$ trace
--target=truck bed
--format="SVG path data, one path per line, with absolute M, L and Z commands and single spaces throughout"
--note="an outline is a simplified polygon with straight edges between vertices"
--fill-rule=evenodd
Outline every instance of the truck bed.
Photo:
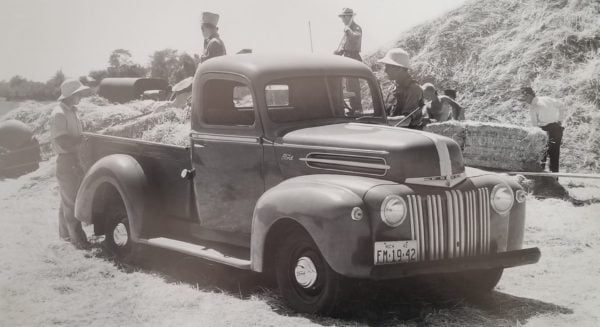
M 165 217 L 180 218 L 186 220 L 197 220 L 193 207 L 194 203 L 193 186 L 192 182 L 181 178 L 180 174 L 182 170 L 191 168 L 190 155 L 190 149 L 185 147 L 114 136 L 103 135 L 90 133 L 84 133 L 85 139 L 82 149 L 82 163 L 86 171 L 97 161 L 106 156 L 114 154 L 125 154 L 134 157 L 141 165 L 151 185 L 156 188 L 164 202 L 162 206 Z

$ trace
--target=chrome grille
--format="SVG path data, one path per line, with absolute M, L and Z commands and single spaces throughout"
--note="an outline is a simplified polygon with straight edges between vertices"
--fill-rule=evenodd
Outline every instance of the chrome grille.
M 488 253 L 490 249 L 490 202 L 489 191 L 486 187 L 465 192 L 455 190 L 447 191 L 443 194 L 422 196 L 418 195 L 408 195 L 408 202 L 412 239 L 418 241 L 418 252 L 420 261 L 429 260 L 436 260 L 478 255 Z

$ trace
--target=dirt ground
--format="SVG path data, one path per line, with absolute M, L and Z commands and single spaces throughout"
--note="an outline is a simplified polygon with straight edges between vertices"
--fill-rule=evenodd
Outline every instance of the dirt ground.
M 297 315 L 287 309 L 272 290 L 270 282 L 261 276 L 207 263 L 197 259 L 159 251 L 143 251 L 144 259 L 132 266 L 115 263 L 109 254 L 99 245 L 88 251 L 79 251 L 58 240 L 57 229 L 58 189 L 53 175 L 54 163 L 48 160 L 38 171 L 15 180 L 0 180 L 0 326 L 305 326 L 312 325 L 361 326 L 365 325 L 394 326 L 600 326 L 600 204 L 577 206 L 565 201 L 550 199 L 543 200 L 529 199 L 526 245 L 541 247 L 542 260 L 537 264 L 507 270 L 496 291 L 489 295 L 451 294 L 438 291 L 436 287 L 419 280 L 408 280 L 403 282 L 369 283 L 362 285 L 334 318 Z

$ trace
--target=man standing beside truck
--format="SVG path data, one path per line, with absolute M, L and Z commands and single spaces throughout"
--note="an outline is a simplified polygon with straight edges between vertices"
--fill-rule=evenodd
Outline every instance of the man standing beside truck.
M 393 124 L 401 123 L 399 126 L 421 129 L 422 127 L 423 107 L 424 109 L 423 92 L 421 86 L 413 79 L 409 73 L 410 65 L 410 59 L 408 53 L 404 50 L 399 48 L 395 48 L 388 51 L 384 57 L 377 62 L 385 64 L 385 72 L 390 80 L 394 83 L 394 88 L 392 94 L 394 98 L 391 106 L 388 110 L 388 121 Z
M 88 244 L 87 239 L 80 222 L 75 218 L 74 210 L 76 195 L 84 173 L 79 160 L 79 146 L 82 140 L 82 126 L 77 114 L 76 106 L 79 102 L 83 92 L 90 90 L 77 79 L 68 79 L 62 83 L 59 103 L 53 110 L 51 116 L 51 138 L 53 149 L 57 153 L 56 166 L 56 175 L 59 185 L 61 200 L 59 212 L 59 238 L 70 242 L 79 248 L 85 248 Z
M 202 63 L 211 58 L 226 55 L 226 51 L 224 43 L 220 38 L 217 25 L 219 20 L 219 15 L 214 13 L 208 12 L 202 12 L 202 24 L 201 28 L 204 39 L 204 51 L 201 57 L 200 62 Z

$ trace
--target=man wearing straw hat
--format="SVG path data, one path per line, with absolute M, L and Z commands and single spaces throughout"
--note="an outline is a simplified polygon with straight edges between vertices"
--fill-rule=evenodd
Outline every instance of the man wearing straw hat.
M 362 61 L 362 59 L 360 55 L 362 38 L 362 29 L 354 20 L 355 12 L 350 8 L 343 8 L 342 12 L 338 15 L 341 19 L 344 25 L 344 34 L 338 47 L 334 52 L 334 54 L 343 56 Z
M 204 39 L 204 51 L 201 57 L 201 63 L 211 58 L 226 55 L 226 51 L 224 43 L 220 38 L 217 25 L 220 17 L 218 14 L 209 12 L 202 12 L 202 24 L 201 28 Z
M 50 127 L 52 147 L 57 154 L 56 165 L 56 174 L 60 190 L 61 199 L 59 213 L 59 238 L 70 242 L 79 248 L 85 248 L 88 244 L 86 236 L 79 221 L 74 217 L 74 206 L 78 189 L 84 174 L 79 159 L 79 145 L 82 140 L 82 126 L 77 114 L 77 106 L 83 93 L 90 89 L 76 79 L 68 79 L 61 84 L 61 94 L 58 105 L 52 110 Z
M 385 65 L 385 72 L 390 80 L 394 82 L 394 89 L 391 91 L 394 98 L 392 105 L 388 110 L 388 121 L 393 124 L 418 129 L 422 128 L 422 120 L 424 107 L 422 87 L 409 75 L 410 61 L 408 53 L 404 50 L 400 48 L 394 48 L 389 50 L 383 58 L 377 61 Z

